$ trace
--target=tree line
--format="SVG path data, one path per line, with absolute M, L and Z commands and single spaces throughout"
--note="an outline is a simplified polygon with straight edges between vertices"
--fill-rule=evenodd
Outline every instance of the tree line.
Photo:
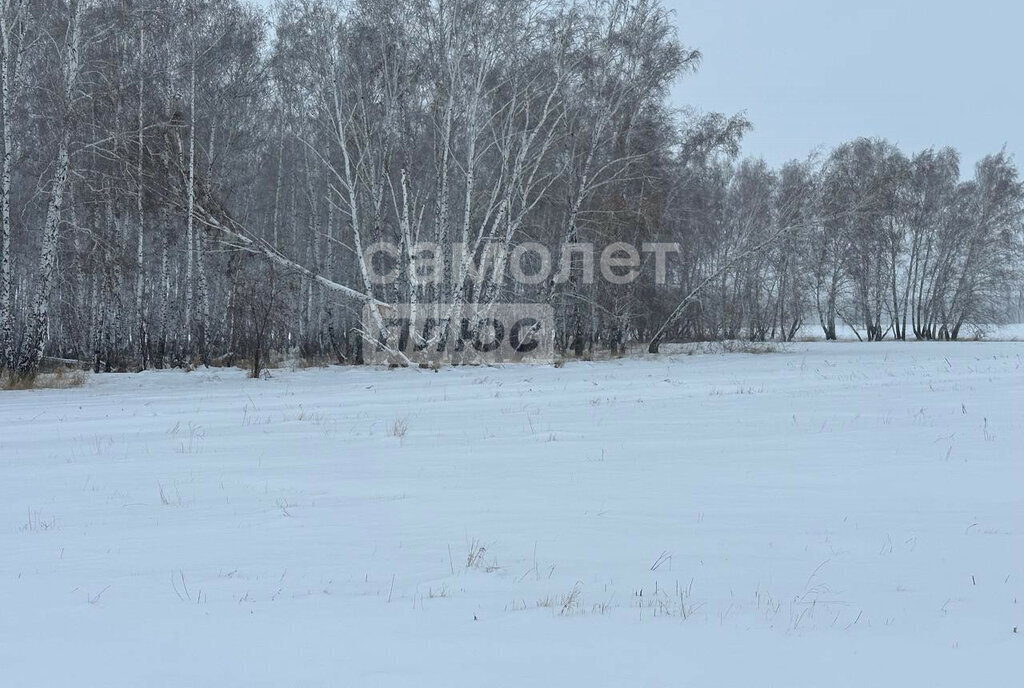
M 239 0 L 0 0 L 2 147 L 0 298 L 0 366 L 29 374 L 48 358 L 90 361 L 100 371 L 265 358 L 270 350 L 297 349 L 307 356 L 360 362 L 362 313 L 382 318 L 392 303 L 439 309 L 450 319 L 470 304 L 541 303 L 554 307 L 557 345 L 566 354 L 583 355 L 599 347 L 622 352 L 629 343 L 714 339 L 789 340 L 811 327 L 832 340 L 844 324 L 864 339 L 958 339 L 970 324 L 999 321 L 1021 304 L 1023 185 L 1011 156 L 996 151 L 965 175 L 955 149 L 906 153 L 882 139 L 858 139 L 773 169 L 762 160 L 740 158 L 742 139 L 751 126 L 744 116 L 675 109 L 668 89 L 700 66 L 700 53 L 681 44 L 673 17 L 657 0 L 280 0 L 268 11 Z M 565 246 L 676 243 L 664 280 L 653 279 L 656 261 L 646 253 L 634 281 L 585 280 L 583 257 Z M 528 284 L 510 279 L 507 263 L 476 280 L 473 270 L 489 246 L 508 254 L 526 241 L 548 246 L 563 279 Z M 396 280 L 375 284 L 367 248 L 391 242 Z M 442 280 L 424 284 L 415 245 L 434 242 Z

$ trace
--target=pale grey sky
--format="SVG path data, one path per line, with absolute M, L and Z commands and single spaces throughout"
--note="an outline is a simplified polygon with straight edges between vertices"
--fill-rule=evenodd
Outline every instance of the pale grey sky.
M 756 129 L 745 139 L 744 154 L 763 156 L 774 165 L 806 154 L 818 145 L 829 147 L 859 135 L 887 137 L 909 152 L 931 146 L 955 145 L 961 152 L 965 177 L 982 155 L 997 152 L 1005 143 L 1010 153 L 1024 154 L 1024 93 L 1021 86 L 1021 31 L 1024 24 L 1024 6 L 1016 0 L 851 0 L 845 3 L 810 0 L 664 0 L 675 12 L 681 40 L 705 54 L 700 72 L 681 81 L 673 91 L 677 103 L 726 112 L 746 110 Z

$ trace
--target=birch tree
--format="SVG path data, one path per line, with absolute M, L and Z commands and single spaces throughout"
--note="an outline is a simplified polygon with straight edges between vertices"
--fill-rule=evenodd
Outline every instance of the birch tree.
M 14 151 L 14 118 L 16 102 L 23 83 L 22 62 L 31 21 L 27 0 L 0 0 L 0 87 L 0 106 L 3 125 L 2 136 L 3 156 L 0 174 L 0 369 L 11 365 L 14 361 L 12 272 L 11 241 L 12 226 L 11 217 L 12 167 Z
M 32 306 L 29 327 L 30 331 L 19 366 L 21 373 L 29 373 L 37 367 L 43 355 L 47 337 L 49 302 L 57 256 L 57 246 L 61 217 L 70 170 L 70 141 L 74 120 L 75 87 L 79 76 L 81 29 L 80 22 L 81 4 L 79 0 L 70 0 L 68 6 L 68 18 L 63 51 L 64 55 L 62 102 L 63 111 L 59 130 L 59 140 L 54 174 L 51 184 L 48 207 L 42 229 L 42 237 L 37 286 Z

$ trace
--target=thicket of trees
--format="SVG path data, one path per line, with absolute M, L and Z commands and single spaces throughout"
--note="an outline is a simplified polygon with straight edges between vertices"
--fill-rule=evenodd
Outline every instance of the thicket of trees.
M 567 352 L 670 339 L 791 339 L 802 325 L 815 322 L 830 339 L 844 321 L 865 338 L 958 338 L 965 324 L 996 321 L 1019 304 L 1024 185 L 1006 153 L 989 155 L 964 182 L 957 153 L 949 148 L 908 154 L 881 140 L 858 139 L 825 154 L 772 169 L 761 160 L 739 160 L 745 118 L 672 109 L 668 87 L 700 64 L 700 54 L 680 44 L 672 16 L 655 0 L 281 0 L 269 14 L 238 0 L 0 0 L 2 107 L 2 261 L 0 273 L 0 361 L 5 368 L 32 371 L 45 356 L 94 361 L 97 369 L 156 367 L 266 355 L 267 350 L 300 347 L 304 353 L 357 362 L 362 307 L 381 314 L 389 303 L 454 304 L 527 301 L 555 306 L 558 345 Z M 561 247 L 581 243 L 679 242 L 663 285 L 654 279 L 655 261 L 646 253 L 639 279 L 624 284 L 582 278 L 587 267 L 579 254 Z M 558 272 L 570 278 L 526 285 L 499 268 L 472 280 L 472 268 L 489 245 L 510 251 L 525 241 L 549 245 Z M 397 281 L 375 285 L 362 257 L 382 240 L 400 246 Z M 417 283 L 414 244 L 438 242 L 444 279 L 440 284 Z

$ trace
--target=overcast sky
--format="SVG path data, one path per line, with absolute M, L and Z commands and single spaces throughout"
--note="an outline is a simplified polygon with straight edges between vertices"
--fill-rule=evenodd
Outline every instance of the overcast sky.
M 817 146 L 829 147 L 859 135 L 885 137 L 912 151 L 931 146 L 953 145 L 961 151 L 965 176 L 979 158 L 1006 145 L 1010 153 L 1024 154 L 1024 86 L 1021 44 L 1024 8 L 1017 0 L 852 0 L 840 2 L 805 0 L 664 0 L 676 13 L 680 39 L 704 53 L 704 64 L 696 75 L 685 78 L 674 88 L 675 101 L 708 110 L 731 112 L 746 110 L 756 129 L 746 138 L 745 153 L 765 157 L 772 165 L 805 155 Z

